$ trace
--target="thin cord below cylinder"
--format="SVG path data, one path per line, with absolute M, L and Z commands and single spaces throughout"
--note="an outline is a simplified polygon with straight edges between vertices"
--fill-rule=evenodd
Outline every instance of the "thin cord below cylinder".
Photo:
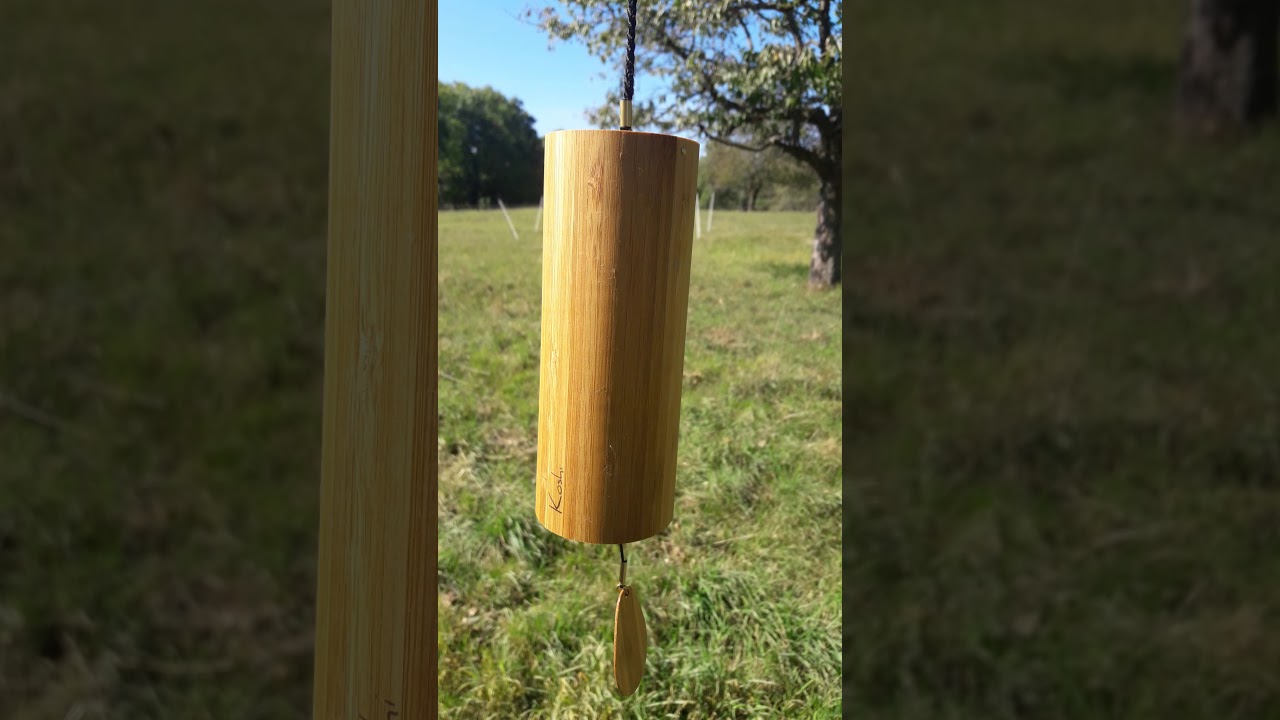
M 619 545 L 620 559 L 620 566 L 618 588 L 621 589 L 626 589 L 626 572 L 627 562 L 625 554 L 624 545 L 620 543 Z

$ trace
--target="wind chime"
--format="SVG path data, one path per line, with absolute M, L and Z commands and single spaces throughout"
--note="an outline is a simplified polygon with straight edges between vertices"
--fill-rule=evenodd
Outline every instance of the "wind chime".
M 659 534 L 672 520 L 699 144 L 676 136 L 632 131 L 636 1 L 630 0 L 620 130 L 564 130 L 546 135 L 543 267 L 536 515 L 547 530 L 577 542 L 618 545 L 620 558 L 614 633 L 614 677 L 623 696 L 634 693 L 643 672 L 647 644 L 645 624 L 637 589 L 626 581 L 626 545 Z

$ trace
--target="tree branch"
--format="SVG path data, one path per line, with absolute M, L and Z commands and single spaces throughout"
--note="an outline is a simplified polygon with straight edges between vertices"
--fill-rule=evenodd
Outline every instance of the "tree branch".
M 818 173 L 819 177 L 825 180 L 831 176 L 831 170 L 835 163 L 829 162 L 816 152 L 797 144 L 775 142 L 774 146 L 778 147 L 781 151 L 812 168 Z
M 714 142 L 731 147 L 751 152 L 761 152 L 771 147 L 775 147 L 795 159 L 812 168 L 821 178 L 826 179 L 835 164 L 826 160 L 822 155 L 797 143 L 788 142 L 779 136 L 773 136 L 758 145 L 751 145 L 712 133 L 705 124 L 699 123 L 699 131 Z
M 819 55 L 826 55 L 828 41 L 831 37 L 832 25 L 830 14 L 830 0 L 822 0 L 819 10 L 819 16 L 818 20 L 819 28 Z
M 743 15 L 738 15 L 738 22 L 742 29 L 747 40 L 749 50 L 754 53 L 755 51 L 755 47 L 752 35 Z
M 699 130 L 711 140 L 719 144 L 751 152 L 760 152 L 773 146 L 775 138 L 771 138 L 762 145 L 756 146 L 749 145 L 723 137 L 712 135 L 705 126 L 700 124 Z
M 791 32 L 798 50 L 803 52 L 804 44 L 804 37 L 796 13 L 796 5 L 767 2 L 744 2 L 731 7 L 737 10 L 752 10 L 760 12 L 770 11 L 775 12 L 784 18 Z

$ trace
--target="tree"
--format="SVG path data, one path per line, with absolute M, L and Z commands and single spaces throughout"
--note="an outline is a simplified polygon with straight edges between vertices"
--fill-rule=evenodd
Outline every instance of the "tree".
M 743 210 L 752 211 L 758 208 L 761 195 L 766 189 L 812 187 L 813 174 L 811 170 L 773 146 L 761 151 L 746 150 L 712 141 L 706 149 L 706 156 L 701 162 L 700 173 L 703 183 L 715 189 L 724 208 L 737 203 Z
M 1195 131 L 1211 133 L 1227 128 L 1250 124 L 1275 113 L 1277 105 L 1277 32 L 1280 21 L 1280 4 L 1275 0 L 1190 0 L 1187 26 L 1182 53 L 1178 92 L 1178 115 L 1183 125 Z
M 653 126 L 662 131 L 693 130 L 722 144 L 754 150 L 773 147 L 808 166 L 819 176 L 818 218 L 809 273 L 810 286 L 831 287 L 840 281 L 841 165 L 841 42 L 842 4 L 828 0 L 652 0 L 644 3 L 637 24 L 636 75 L 653 79 L 661 89 L 636 103 L 638 118 L 651 118 Z M 625 49 L 625 3 L 614 0 L 567 0 L 525 13 L 554 39 L 583 41 L 590 53 L 606 61 Z M 742 137 L 757 138 L 755 143 L 741 142 Z M 614 107 L 619 95 L 615 92 L 609 99 Z
M 475 206 L 500 199 L 512 204 L 536 202 L 541 194 L 542 168 L 542 143 L 534 128 L 534 118 L 527 113 L 518 99 L 508 98 L 489 87 L 473 88 L 462 83 L 448 83 L 439 87 L 439 125 L 438 130 L 440 203 L 445 204 Z

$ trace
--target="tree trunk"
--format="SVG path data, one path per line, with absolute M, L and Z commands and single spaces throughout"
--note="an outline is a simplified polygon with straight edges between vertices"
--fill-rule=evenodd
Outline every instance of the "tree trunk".
M 1275 0 L 1190 0 L 1189 16 L 1182 54 L 1178 91 L 1178 117 L 1183 126 L 1196 132 L 1213 133 L 1228 128 L 1250 124 L 1275 113 L 1277 104 L 1277 32 L 1280 21 L 1280 3 Z
M 817 224 L 809 275 L 809 287 L 814 288 L 828 288 L 839 284 L 841 276 L 841 255 L 842 247 L 840 230 L 841 222 L 841 199 L 842 189 L 839 163 L 837 161 L 831 171 L 822 174 L 817 215 Z
M 747 197 L 747 205 L 746 209 L 749 213 L 755 210 L 755 209 L 758 196 L 762 187 L 756 186 L 751 188 L 750 187 Z

